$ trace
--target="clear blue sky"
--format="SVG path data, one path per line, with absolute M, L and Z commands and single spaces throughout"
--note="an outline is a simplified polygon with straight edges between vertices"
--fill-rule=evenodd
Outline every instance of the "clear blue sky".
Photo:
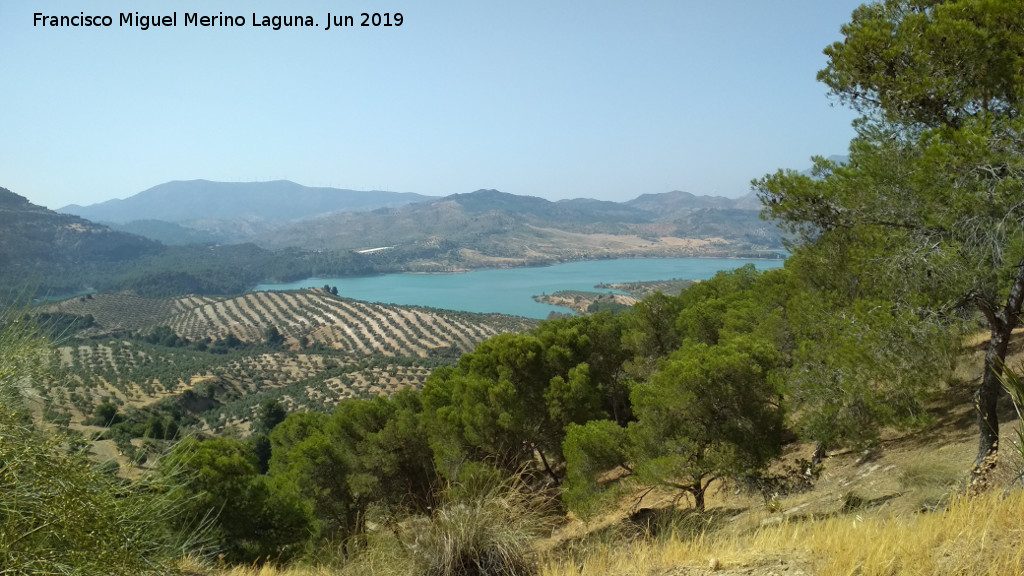
M 227 181 L 287 179 L 306 185 L 448 194 L 487 188 L 553 199 L 583 197 L 617 200 L 672 190 L 736 196 L 749 192 L 749 180 L 782 167 L 807 168 L 812 155 L 844 154 L 851 136 L 851 112 L 833 103 L 814 75 L 826 62 L 821 49 L 840 38 L 839 29 L 859 2 L 846 0 L 583 2 L 525 0 L 516 2 L 378 0 L 373 2 L 221 0 L 100 1 L 2 0 L 0 10 L 0 185 L 50 208 L 126 197 L 162 182 L 200 178 Z M 404 14 L 401 28 L 326 29 L 327 13 L 356 15 L 366 9 Z M 33 13 L 76 15 L 111 15 L 112 28 L 34 28 Z M 157 15 L 178 12 L 178 27 L 143 30 L 116 25 L 121 10 Z M 263 15 L 310 14 L 320 27 L 275 30 L 251 27 L 252 13 Z M 183 14 L 201 8 L 204 14 L 244 15 L 246 27 L 185 28 Z

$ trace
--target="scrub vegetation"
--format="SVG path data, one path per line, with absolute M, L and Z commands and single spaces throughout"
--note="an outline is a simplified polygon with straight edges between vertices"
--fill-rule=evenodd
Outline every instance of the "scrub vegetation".
M 792 238 L 785 267 L 761 273 L 747 265 L 670 294 L 654 291 L 629 308 L 541 322 L 358 303 L 321 291 L 224 297 L 191 296 L 143 304 L 119 321 L 113 296 L 98 295 L 0 318 L 0 573 L 377 574 L 477 575 L 482 574 L 1010 574 L 1024 572 L 1021 404 L 1019 323 L 1024 295 L 1024 124 L 1021 119 L 1024 13 L 1010 1 L 889 0 L 857 8 L 820 76 L 838 99 L 862 113 L 847 163 L 818 159 L 811 175 L 783 171 L 754 181 L 766 215 L 783 222 Z

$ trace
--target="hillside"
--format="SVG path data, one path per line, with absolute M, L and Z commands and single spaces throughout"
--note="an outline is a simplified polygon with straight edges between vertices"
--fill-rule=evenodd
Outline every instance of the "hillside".
M 181 295 L 195 293 L 223 295 L 240 293 L 263 281 L 291 281 L 319 274 L 330 276 L 361 275 L 401 270 L 404 256 L 396 258 L 366 257 L 346 251 L 269 250 L 250 244 L 195 244 L 171 246 L 134 234 L 118 231 L 74 215 L 58 213 L 37 205 L 6 189 L 0 188 L 0 301 L 63 296 L 85 292 L 113 292 L 129 290 L 148 296 Z M 232 236 L 231 232 L 207 234 L 159 220 L 131 229 L 157 236 L 193 235 L 196 239 L 208 240 Z M 225 223 L 225 231 L 241 228 L 249 234 L 255 228 Z
M 637 207 L 621 203 L 582 199 L 553 202 L 540 198 L 513 195 L 493 190 L 482 190 L 467 194 L 457 194 L 440 199 L 366 213 L 340 213 L 281 227 L 263 236 L 259 241 L 269 247 L 300 246 L 313 249 L 354 249 L 377 246 L 397 246 L 418 257 L 475 267 L 521 265 L 592 258 L 647 256 L 687 256 L 730 255 L 742 252 L 773 251 L 781 248 L 781 233 L 773 223 L 761 221 L 757 210 L 703 207 L 701 203 L 679 204 L 672 195 L 650 195 Z
M 970 497 L 968 468 L 976 452 L 972 390 L 979 380 L 985 334 L 969 340 L 953 381 L 936 393 L 927 408 L 934 417 L 926 427 L 912 431 L 887 429 L 879 445 L 870 450 L 837 450 L 826 454 L 814 479 L 805 474 L 808 459 L 816 447 L 806 443 L 791 443 L 772 466 L 772 473 L 788 475 L 796 483 L 762 494 L 736 483 L 724 483 L 710 498 L 711 514 L 695 520 L 671 491 L 637 488 L 589 523 L 572 518 L 539 546 L 552 552 L 541 573 L 560 576 L 609 574 L 694 576 L 712 573 L 733 576 L 876 574 L 1020 574 L 1022 562 L 1016 535 L 1023 527 L 1024 498 L 1015 475 L 1022 465 L 1016 439 L 1021 422 L 1010 406 L 1005 406 L 1000 434 L 1002 445 L 1012 447 L 1001 455 L 999 466 L 986 478 L 989 492 L 976 488 Z M 1019 366 L 1024 359 L 1024 329 L 1014 336 L 1009 363 Z
M 550 223 L 558 222 L 568 226 L 598 223 L 634 223 L 651 221 L 652 214 L 616 202 L 579 198 L 552 202 L 539 197 L 515 195 L 491 189 L 447 196 L 442 200 L 457 204 L 465 213 L 474 215 L 499 212 L 533 221 Z
M 775 225 L 759 220 L 760 203 L 752 196 L 734 199 L 696 195 L 677 191 L 660 194 L 646 194 L 624 203 L 581 198 L 556 201 L 487 189 L 434 198 L 409 193 L 369 192 L 306 187 L 290 182 L 234 183 L 198 181 L 164 183 L 124 200 L 113 200 L 90 206 L 68 206 L 59 210 L 112 224 L 116 228 L 175 245 L 194 243 L 253 243 L 272 249 L 295 247 L 314 250 L 352 250 L 380 246 L 400 246 L 408 259 L 430 261 L 457 267 L 541 264 L 569 259 L 642 256 L 720 255 L 744 251 L 775 250 L 781 248 L 781 234 Z M 712 240 L 719 245 L 709 250 L 679 247 L 694 240 Z
M 363 211 L 420 201 L 430 198 L 419 194 L 378 191 L 359 191 L 321 187 L 308 187 L 285 180 L 265 182 L 216 182 L 204 180 L 174 181 L 158 185 L 125 199 L 115 199 L 87 206 L 71 205 L 60 208 L 59 212 L 73 214 L 96 221 L 122 223 L 140 220 L 160 220 L 170 222 L 183 222 L 201 220 L 252 220 L 278 222 L 313 217 L 321 214 L 340 211 Z
M 708 513 L 696 515 L 675 491 L 635 485 L 588 522 L 569 514 L 529 544 L 540 560 L 539 575 L 701 576 L 713 573 L 728 576 L 796 576 L 858 574 L 1016 574 L 1022 566 L 1017 535 L 1023 529 L 1024 495 L 1011 484 L 1017 455 L 1014 451 L 989 479 L 993 489 L 968 498 L 965 464 L 972 460 L 976 442 L 970 396 L 980 350 L 964 358 L 958 373 L 965 379 L 943 387 L 928 407 L 935 417 L 925 429 L 910 431 L 886 430 L 881 443 L 873 451 L 837 450 L 827 453 L 813 479 L 800 464 L 815 450 L 812 444 L 794 442 L 772 466 L 772 471 L 793 481 L 775 493 L 762 494 L 738 483 L 723 483 L 709 494 Z M 188 571 L 205 576 L 315 576 L 328 570 L 323 566 L 261 567 L 224 569 L 200 562 L 188 563 Z M 337 573 L 352 576 L 411 573 L 398 554 L 383 561 L 372 557 L 336 568 Z M 1020 422 L 1009 418 L 1001 431 L 1006 446 L 1012 446 Z M 391 529 L 371 530 L 370 543 L 379 543 L 393 537 Z M 1013 362 L 1021 362 L 1022 333 L 1013 343 Z
M 290 224 L 213 220 L 198 228 L 161 220 L 139 221 L 119 226 L 179 245 L 167 245 L 34 205 L 6 190 L 0 220 L 7 224 L 0 233 L 0 274 L 6 297 L 20 295 L 66 295 L 88 291 L 113 292 L 129 290 L 148 297 L 191 294 L 222 295 L 240 293 L 261 282 L 286 282 L 313 276 L 329 277 L 397 272 L 443 272 L 468 269 L 540 265 L 576 260 L 634 257 L 774 255 L 779 246 L 778 232 L 770 223 L 760 222 L 756 211 L 727 209 L 668 210 L 658 215 L 617 203 L 579 199 L 555 202 L 488 190 L 367 212 L 343 212 Z M 261 243 L 226 243 L 240 236 L 258 238 Z M 359 249 L 392 246 L 388 251 L 361 254 Z
M 1022 564 L 1012 537 L 1021 528 L 1019 494 L 960 500 L 976 440 L 971 395 L 980 377 L 985 337 L 965 341 L 959 364 L 929 392 L 922 409 L 931 415 L 916 428 L 883 427 L 872 450 L 837 448 L 825 452 L 821 469 L 808 462 L 815 445 L 790 439 L 762 476 L 710 480 L 705 510 L 693 511 L 691 498 L 669 484 L 651 485 L 613 468 L 601 477 L 620 484 L 596 515 L 585 520 L 555 512 L 529 542 L 545 574 L 697 575 L 711 571 L 729 575 L 903 573 L 925 566 L 923 573 L 981 573 L 992 562 L 1013 574 Z M 97 458 L 114 458 L 128 478 L 156 468 L 147 461 L 160 453 L 160 435 L 186 425 L 227 438 L 244 436 L 260 423 L 266 405 L 279 405 L 285 411 L 331 412 L 340 431 L 350 415 L 362 418 L 396 398 L 412 399 L 397 392 L 421 387 L 433 369 L 447 364 L 488 336 L 529 326 L 512 318 L 369 304 L 338 298 L 320 289 L 285 293 L 258 293 L 226 298 L 192 297 L 151 301 L 132 295 L 95 295 L 48 306 L 46 312 L 92 316 L 94 323 L 58 351 L 68 378 L 46 390 L 43 417 L 100 437 L 92 446 Z M 531 397 L 523 376 L 554 385 L 564 378 L 549 378 L 539 361 L 561 369 L 586 359 L 587 374 L 600 379 L 601 364 L 622 351 L 629 317 L 598 316 L 545 323 L 529 334 L 492 340 L 452 367 L 433 371 L 433 402 L 445 378 L 458 385 L 516 377 L 518 394 L 492 393 L 468 396 L 457 402 L 484 402 L 466 412 L 481 421 L 517 422 L 485 409 L 489 402 Z M 366 528 L 368 542 L 381 547 L 422 526 L 413 518 L 394 530 L 376 520 Z M 707 296 L 725 297 L 719 290 L 745 274 L 738 271 L 693 285 Z M 1010 406 L 1001 411 L 1003 444 L 1011 447 L 1017 424 Z M 734 299 L 725 309 L 740 318 L 765 319 L 764 312 Z M 1015 463 L 1009 459 L 987 481 L 1000 488 L 1007 483 Z M 1022 331 L 1015 333 L 1007 362 L 1021 363 Z M 381 573 L 379 567 L 361 573 L 359 562 L 374 562 L 371 554 L 340 570 L 345 574 Z M 285 420 L 300 428 L 320 415 L 296 416 Z M 190 567 L 192 574 L 220 574 L 218 568 Z M 459 371 L 480 370 L 475 378 L 454 380 Z M 381 398 L 371 403 L 344 403 L 359 398 Z M 604 349 L 589 347 L 599 338 L 607 338 Z M 270 327 L 278 328 L 279 342 L 267 336 Z M 114 410 L 105 426 L 96 419 Z M 540 407 L 517 417 L 546 412 Z M 608 373 L 623 374 L 613 363 Z M 299 567 L 284 574 L 305 574 Z M 720 317 L 721 324 L 742 325 Z M 289 449 L 277 443 L 274 453 Z M 558 397 L 544 393 L 545 403 Z
M 136 235 L 114 231 L 109 228 L 72 215 L 60 214 L 31 203 L 26 199 L 4 188 L 0 188 L 0 281 L 6 290 L 29 290 L 37 287 L 79 289 L 81 285 L 68 277 L 91 273 L 113 265 L 134 261 L 143 257 L 159 253 L 163 249 L 159 243 Z
M 37 313 L 91 318 L 91 325 L 79 332 L 62 331 L 61 338 L 77 340 L 60 348 L 61 364 L 73 374 L 72 386 L 57 395 L 49 410 L 81 426 L 97 405 L 109 399 L 140 408 L 168 398 L 177 398 L 200 383 L 214 390 L 216 414 L 208 415 L 211 424 L 244 423 L 250 418 L 246 411 L 267 397 L 278 399 L 294 409 L 327 410 L 343 398 L 371 396 L 405 387 L 420 387 L 433 367 L 450 363 L 481 341 L 496 334 L 527 329 L 535 323 L 521 318 L 366 303 L 337 297 L 318 289 L 292 292 L 261 292 L 226 298 L 192 296 L 161 299 L 145 298 L 132 294 L 97 294 L 40 307 Z M 267 347 L 267 330 L 274 326 L 282 337 L 280 343 Z M 215 344 L 233 336 L 235 344 Z

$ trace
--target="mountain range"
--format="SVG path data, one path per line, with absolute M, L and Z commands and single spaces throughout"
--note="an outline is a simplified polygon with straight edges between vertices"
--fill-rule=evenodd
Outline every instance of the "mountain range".
M 758 209 L 737 208 L 750 204 L 749 198 L 734 199 L 698 196 L 682 192 L 651 194 L 623 203 L 585 199 L 550 201 L 542 198 L 509 194 L 494 190 L 478 191 L 363 213 L 343 212 L 264 230 L 260 238 L 241 238 L 268 248 L 292 246 L 320 249 L 349 249 L 412 244 L 448 246 L 504 258 L 526 258 L 532 253 L 559 254 L 558 259 L 567 258 L 578 248 L 584 252 L 599 250 L 598 243 L 633 238 L 637 247 L 651 248 L 664 239 L 722 239 L 732 250 L 771 250 L 781 248 L 781 234 L 774 224 L 760 219 Z M 655 249 L 652 253 L 632 251 L 630 255 L 669 255 Z
M 232 183 L 197 180 L 164 183 L 123 200 L 113 200 L 88 206 L 67 205 L 58 211 L 77 215 L 168 244 L 252 242 L 268 248 L 287 247 L 356 249 L 370 245 L 389 245 L 413 242 L 433 237 L 499 235 L 525 226 L 590 234 L 632 234 L 692 238 L 708 236 L 739 237 L 762 247 L 778 247 L 776 227 L 759 219 L 760 202 L 753 195 L 737 198 L 697 195 L 680 191 L 643 195 L 624 203 L 581 198 L 553 201 L 537 197 L 514 195 L 491 189 L 436 198 L 410 193 L 372 192 L 306 187 L 289 181 Z
M 165 183 L 128 198 L 85 207 L 65 206 L 61 214 L 36 205 L 6 189 L 0 191 L 0 292 L 69 293 L 86 289 L 133 290 L 140 294 L 163 295 L 192 293 L 235 294 L 263 281 L 290 281 L 313 276 L 323 277 L 394 272 L 438 272 L 477 268 L 539 265 L 598 258 L 709 256 L 772 256 L 782 248 L 781 232 L 773 222 L 760 220 L 758 199 L 700 196 L 681 191 L 644 195 L 626 202 L 577 199 L 555 201 L 486 189 L 438 198 L 406 193 L 362 192 L 304 187 L 290 182 L 234 183 L 191 181 Z
M 205 180 L 167 182 L 138 193 L 126 199 L 114 199 L 88 206 L 70 205 L 57 209 L 61 213 L 74 214 L 97 222 L 120 223 L 142 220 L 157 220 L 174 223 L 198 220 L 253 220 L 277 222 L 308 218 L 327 213 L 341 211 L 363 211 L 420 201 L 432 198 L 421 194 L 378 191 L 360 191 L 322 187 L 309 187 L 285 180 L 262 182 L 217 182 Z

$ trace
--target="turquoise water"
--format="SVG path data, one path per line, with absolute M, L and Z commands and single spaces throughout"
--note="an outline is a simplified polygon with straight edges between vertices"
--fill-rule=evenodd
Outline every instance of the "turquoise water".
M 392 274 L 366 277 L 312 278 L 286 284 L 260 284 L 255 290 L 290 290 L 328 285 L 337 286 L 340 296 L 363 301 L 423 306 L 482 313 L 501 313 L 534 318 L 545 318 L 552 311 L 567 312 L 564 308 L 538 303 L 532 300 L 532 296 L 564 290 L 595 290 L 596 284 L 675 279 L 705 280 L 722 270 L 730 270 L 751 262 L 761 270 L 781 267 L 783 260 L 759 260 L 680 258 L 676 259 L 629 259 L 576 262 L 545 267 L 481 270 L 458 274 Z

